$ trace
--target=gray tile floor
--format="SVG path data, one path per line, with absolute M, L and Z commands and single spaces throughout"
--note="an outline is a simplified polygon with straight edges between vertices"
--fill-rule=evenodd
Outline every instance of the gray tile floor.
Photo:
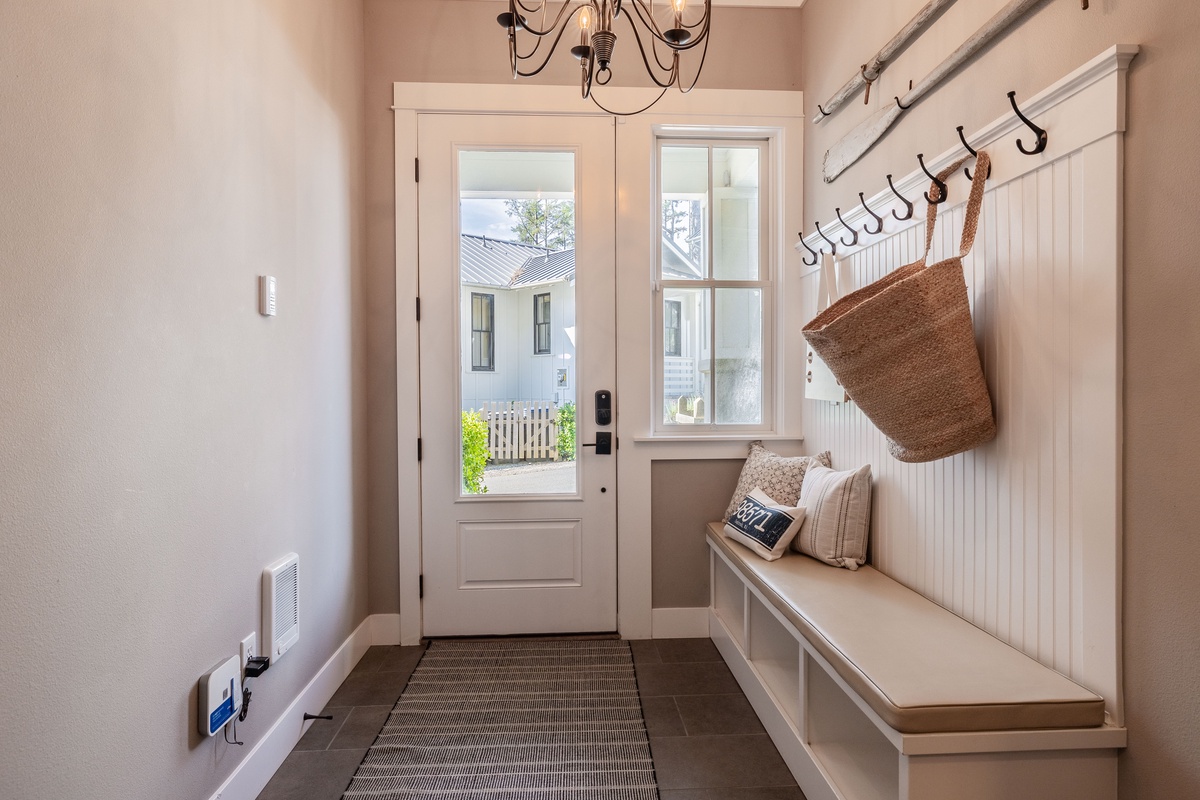
M 803 800 L 803 795 L 711 641 L 705 638 L 631 641 L 661 800 Z M 322 713 L 334 715 L 333 721 L 316 720 L 259 796 L 258 800 L 338 800 L 388 716 L 423 652 L 423 647 L 372 647 L 341 686 Z

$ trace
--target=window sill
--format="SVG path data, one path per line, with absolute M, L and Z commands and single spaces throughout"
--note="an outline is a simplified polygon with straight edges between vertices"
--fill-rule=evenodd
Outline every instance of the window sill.
M 746 433 L 696 434 L 683 435 L 677 434 L 659 434 L 636 436 L 632 437 L 635 443 L 704 443 L 727 442 L 741 442 L 748 443 L 752 441 L 785 441 L 804 442 L 804 435 L 793 435 L 769 433 L 744 432 Z

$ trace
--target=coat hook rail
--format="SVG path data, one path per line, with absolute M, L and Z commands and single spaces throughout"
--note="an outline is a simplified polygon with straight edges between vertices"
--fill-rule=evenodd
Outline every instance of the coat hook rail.
M 872 237 L 883 232 L 885 216 L 878 214 L 868 205 L 864 192 L 858 192 L 858 197 L 864 213 L 876 222 L 873 228 L 869 221 L 864 221 L 861 231 L 854 227 L 854 210 L 850 211 L 851 221 L 844 218 L 840 207 L 835 208 L 836 219 L 845 230 L 845 236 L 833 231 L 838 236 L 836 240 L 829 237 L 817 222 L 816 233 L 829 247 L 829 253 L 837 255 L 837 246 L 852 247 L 859 245 L 862 233 Z M 1048 132 L 1039 126 L 1023 113 L 1017 103 L 1015 90 L 1007 93 L 1013 111 L 1022 123 L 1030 129 L 1036 137 L 1036 144 L 1029 149 L 1019 137 L 1015 144 L 1022 154 L 1035 155 L 1044 152 L 1048 145 Z M 931 172 L 924 159 L 924 153 L 916 155 L 921 171 L 936 187 L 923 193 L 926 201 L 936 206 L 948 201 L 948 185 Z M 889 211 L 895 220 L 902 222 L 912 219 L 915 211 L 914 203 L 905 197 L 895 185 L 892 174 L 886 174 L 886 182 L 895 199 L 904 206 L 903 214 L 896 209 L 894 201 L 883 200 L 893 206 Z M 807 257 L 802 260 L 806 266 L 815 266 L 826 250 L 818 245 L 816 249 L 809 246 L 800 232 L 800 243 L 812 257 L 811 262 Z M 977 156 L 978 152 L 968 140 L 964 132 L 964 126 L 960 125 L 955 129 L 961 145 L 972 156 Z M 972 170 L 966 166 L 964 173 L 968 180 L 973 180 Z M 992 173 L 990 163 L 988 169 L 988 179 Z M 912 181 L 911 175 L 905 180 Z M 1088 3 L 1084 0 L 1085 10 Z

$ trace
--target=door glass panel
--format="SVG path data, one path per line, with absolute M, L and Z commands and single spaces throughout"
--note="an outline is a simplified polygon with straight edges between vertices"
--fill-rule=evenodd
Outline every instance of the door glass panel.
M 701 280 L 707 277 L 707 256 L 706 252 L 709 178 L 709 151 L 706 146 L 694 147 L 663 147 L 661 156 L 662 248 L 662 278 L 669 280 Z
M 711 342 L 709 300 L 711 290 L 704 288 L 668 288 L 663 291 L 664 346 L 663 399 L 664 421 L 668 423 L 695 424 L 711 422 Z
M 578 486 L 575 430 L 576 366 L 574 210 L 575 157 L 573 152 L 463 150 L 459 152 L 460 248 L 459 308 L 461 341 L 460 382 L 463 496 L 575 494 Z
M 762 421 L 763 333 L 762 327 L 763 293 L 761 289 L 720 289 L 716 290 L 716 334 L 714 364 L 715 422 L 731 424 L 758 424 Z

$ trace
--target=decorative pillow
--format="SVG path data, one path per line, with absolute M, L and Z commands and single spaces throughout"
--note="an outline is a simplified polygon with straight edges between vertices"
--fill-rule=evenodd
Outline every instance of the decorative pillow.
M 724 528 L 725 536 L 746 546 L 768 561 L 774 561 L 781 557 L 800 529 L 805 517 L 805 508 L 785 506 L 777 503 L 756 487 L 746 497 L 730 517 Z
M 755 441 L 750 444 L 748 457 L 741 472 L 737 486 L 723 519 L 728 520 L 751 490 L 757 487 L 767 495 L 785 506 L 797 506 L 806 471 L 811 465 L 818 464 L 831 468 L 830 455 L 828 450 L 814 457 L 803 456 L 787 457 L 774 453 L 763 446 L 761 441 Z
M 869 464 L 854 470 L 838 472 L 822 465 L 816 465 L 807 470 L 798 503 L 808 510 L 799 535 L 792 542 L 793 549 L 832 565 L 855 570 L 865 562 L 870 518 L 871 468 Z

